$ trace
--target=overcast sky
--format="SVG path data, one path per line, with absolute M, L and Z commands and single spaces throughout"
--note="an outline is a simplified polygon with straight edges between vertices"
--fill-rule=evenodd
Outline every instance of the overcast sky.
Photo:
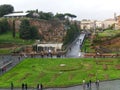
M 71 13 L 77 15 L 77 20 L 86 19 L 98 20 L 102 20 L 110 18 L 113 18 L 114 12 L 116 12 L 118 16 L 119 14 L 120 16 L 120 0 L 0 0 L 0 5 L 3 4 L 12 4 L 10 5 L 14 6 L 15 11 L 24 11 L 38 9 L 40 11 L 49 12 L 53 12 L 54 14 L 58 12 L 59 13 Z

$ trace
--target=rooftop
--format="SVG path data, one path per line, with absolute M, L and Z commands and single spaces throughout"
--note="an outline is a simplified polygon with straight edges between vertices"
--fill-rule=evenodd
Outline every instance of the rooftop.
M 25 16 L 29 13 L 12 13 L 4 15 L 4 17 L 12 17 L 21 16 Z

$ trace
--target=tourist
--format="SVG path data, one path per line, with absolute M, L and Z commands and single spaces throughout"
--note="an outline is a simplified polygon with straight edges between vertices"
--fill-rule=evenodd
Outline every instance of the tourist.
M 96 87 L 99 87 L 99 80 L 96 80 L 95 85 L 96 83 Z
M 6 66 L 3 68 L 4 72 L 6 72 Z
M 3 74 L 4 70 L 2 67 L 2 72 Z
M 83 80 L 83 90 L 85 90 L 85 80 Z
M 23 82 L 22 84 L 22 90 L 24 90 L 24 86 L 25 86 Z
M 95 84 L 97 88 L 97 80 L 95 83 Z
M 87 88 L 89 88 L 89 82 L 87 82 Z
M 50 48 L 48 51 L 49 55 L 51 52 Z
M 26 90 L 27 90 L 27 82 L 24 87 L 25 87 Z
M 49 53 L 47 53 L 47 57 L 49 57 Z
M 37 84 L 37 90 L 39 90 L 39 84 Z
M 99 80 L 97 80 L 97 85 L 99 88 Z
M 51 59 L 53 56 L 51 52 L 50 55 Z
M 41 87 L 40 83 L 39 86 L 39 90 L 42 90 Z
M 13 90 L 14 86 L 12 81 L 11 84 L 11 90 Z
M 43 59 L 44 55 L 44 52 L 42 50 L 41 52 L 41 56 Z
M 41 83 L 41 90 L 43 90 L 43 85 Z
M 20 55 L 18 58 L 19 62 L 21 58 L 20 59 Z
M 91 86 L 92 81 L 90 79 L 89 82 L 90 88 Z

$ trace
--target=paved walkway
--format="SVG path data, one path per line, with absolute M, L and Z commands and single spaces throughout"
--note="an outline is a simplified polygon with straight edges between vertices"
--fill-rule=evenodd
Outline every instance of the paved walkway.
M 92 83 L 92 87 L 91 88 L 87 88 L 87 87 L 84 89 L 83 88 L 83 86 L 82 85 L 76 86 L 65 88 L 55 88 L 51 89 L 53 88 L 49 89 L 46 89 L 44 90 L 120 90 L 120 80 L 112 80 L 114 81 L 110 81 L 100 82 L 100 85 L 98 89 L 95 84 L 96 83 Z
M 100 82 L 99 87 L 98 89 L 95 84 L 96 83 L 92 83 L 92 84 L 91 88 L 87 88 L 87 87 L 84 89 L 83 88 L 83 86 L 81 85 L 71 87 L 63 88 L 53 88 L 43 89 L 43 90 L 120 90 L 120 80 L 114 80 L 112 81 L 108 81 Z M 30 88 L 32 89 L 26 89 L 29 90 L 37 90 L 34 88 Z M 12 90 L 10 89 L 0 89 L 1 90 Z M 16 90 L 22 90 L 20 89 L 13 89 Z
M 80 34 L 80 36 L 76 38 L 77 39 L 73 42 L 66 55 L 66 57 L 78 58 L 78 57 L 82 56 L 80 50 L 85 36 L 85 34 Z

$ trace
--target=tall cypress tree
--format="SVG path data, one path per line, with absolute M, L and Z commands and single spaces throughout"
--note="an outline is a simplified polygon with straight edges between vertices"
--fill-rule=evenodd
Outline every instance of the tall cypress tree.
M 13 38 L 17 37 L 16 36 L 15 25 L 15 20 L 13 20 Z
M 20 34 L 20 38 L 25 39 L 38 39 L 39 38 L 38 35 L 38 31 L 36 27 L 34 26 L 30 26 L 29 20 L 25 19 L 23 20 L 22 21 L 20 27 L 20 32 L 19 30 Z

